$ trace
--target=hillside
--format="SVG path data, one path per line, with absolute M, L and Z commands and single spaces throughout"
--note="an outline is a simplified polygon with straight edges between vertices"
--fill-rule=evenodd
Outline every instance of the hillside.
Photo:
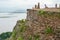
M 27 15 L 27 19 L 25 20 L 21 20 L 17 21 L 17 23 L 15 27 L 14 28 L 12 35 L 9 39 L 10 40 L 59 40 L 60 38 L 60 12 L 52 12 L 40 10 L 26 10 L 28 11 Z

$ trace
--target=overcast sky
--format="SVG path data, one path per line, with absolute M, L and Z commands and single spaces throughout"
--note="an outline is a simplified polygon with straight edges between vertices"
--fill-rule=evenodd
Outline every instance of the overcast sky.
M 49 6 L 55 6 L 53 5 L 57 3 L 58 5 L 60 2 L 60 0 L 42 0 L 44 1 L 40 0 L 0 0 L 0 11 L 11 11 L 19 9 L 24 9 L 30 8 L 35 5 L 33 4 L 37 4 L 39 1 L 41 3 L 41 7 L 45 4 L 47 4 Z

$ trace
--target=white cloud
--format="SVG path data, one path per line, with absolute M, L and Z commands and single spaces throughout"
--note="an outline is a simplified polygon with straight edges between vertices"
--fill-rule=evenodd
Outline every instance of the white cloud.
M 22 8 L 22 9 L 27 8 L 31 8 L 32 7 L 39 2 L 41 3 L 41 6 L 44 6 L 44 4 L 48 4 L 46 5 L 51 6 L 55 4 L 56 3 L 60 3 L 60 0 L 5 0 L 7 1 L 3 0 L 4 1 L 0 0 L 0 8 L 6 8 L 7 6 L 8 9 L 13 8 L 17 9 Z

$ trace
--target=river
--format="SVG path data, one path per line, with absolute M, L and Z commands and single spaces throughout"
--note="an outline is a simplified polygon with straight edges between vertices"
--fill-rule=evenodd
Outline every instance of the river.
M 16 24 L 17 21 L 22 19 L 26 19 L 26 13 L 0 13 L 0 33 L 7 32 L 11 32 Z

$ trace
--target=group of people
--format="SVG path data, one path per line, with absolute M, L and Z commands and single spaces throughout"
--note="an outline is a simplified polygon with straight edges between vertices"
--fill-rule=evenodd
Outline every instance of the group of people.
M 39 5 L 35 5 L 35 8 L 33 6 L 33 10 L 34 9 L 40 9 L 40 3 L 37 4 Z M 58 6 L 57 4 L 55 4 L 55 8 L 58 8 L 59 8 L 60 8 L 60 3 L 59 6 L 59 7 Z M 45 8 L 49 8 L 48 7 L 45 3 Z

